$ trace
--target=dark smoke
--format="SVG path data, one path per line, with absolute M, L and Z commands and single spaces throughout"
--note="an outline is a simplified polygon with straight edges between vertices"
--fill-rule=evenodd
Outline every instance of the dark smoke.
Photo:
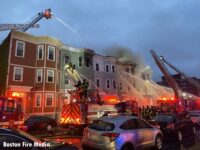
M 114 46 L 107 48 L 104 53 L 104 54 L 109 56 L 113 56 L 119 59 L 119 61 L 121 61 L 125 63 L 131 63 L 136 65 L 136 69 L 143 68 L 144 68 L 145 65 L 144 64 L 143 57 L 142 59 L 141 55 L 137 54 L 130 49 L 125 47 L 119 46 Z

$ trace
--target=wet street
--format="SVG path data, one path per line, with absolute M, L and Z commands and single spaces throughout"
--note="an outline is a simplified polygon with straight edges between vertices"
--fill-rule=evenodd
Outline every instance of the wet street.
M 56 142 L 66 142 L 74 145 L 78 147 L 80 149 L 78 150 L 82 150 L 81 145 L 82 145 L 81 140 L 82 140 L 82 136 L 78 133 L 75 134 L 75 133 L 67 131 L 67 129 L 63 129 L 60 131 L 58 131 L 53 134 L 55 135 L 46 134 L 45 132 L 43 133 L 42 134 L 40 130 L 40 136 L 37 132 L 33 133 L 31 133 L 35 136 L 39 137 L 39 138 L 47 141 L 52 140 Z M 165 143 L 164 142 L 164 146 L 163 150 L 200 150 L 200 130 L 196 131 L 196 138 L 190 137 L 186 139 L 184 139 L 182 143 L 175 142 Z

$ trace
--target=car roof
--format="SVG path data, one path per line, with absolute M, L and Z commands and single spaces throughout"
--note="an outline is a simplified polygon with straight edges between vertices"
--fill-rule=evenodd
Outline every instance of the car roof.
M 120 125 L 126 121 L 130 119 L 138 118 L 139 117 L 131 116 L 120 115 L 118 116 L 105 116 L 98 119 L 99 120 L 101 120 L 107 122 L 112 123 L 116 125 Z
M 13 131 L 12 129 L 8 128 L 6 128 L 0 127 L 0 133 L 9 133 Z

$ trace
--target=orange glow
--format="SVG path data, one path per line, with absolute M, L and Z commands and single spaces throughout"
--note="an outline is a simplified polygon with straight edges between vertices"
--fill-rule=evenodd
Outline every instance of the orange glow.
M 14 97 L 20 97 L 20 94 L 17 92 L 13 92 L 12 95 Z
M 171 100 L 174 100 L 174 97 L 171 97 Z
M 112 103 L 116 103 L 117 101 L 117 97 L 113 95 L 105 95 L 103 98 L 105 101 L 109 103 L 109 102 Z
M 77 118 L 76 120 L 79 124 L 80 122 L 80 118 Z
M 165 97 L 163 97 L 162 100 L 167 100 L 167 98 Z

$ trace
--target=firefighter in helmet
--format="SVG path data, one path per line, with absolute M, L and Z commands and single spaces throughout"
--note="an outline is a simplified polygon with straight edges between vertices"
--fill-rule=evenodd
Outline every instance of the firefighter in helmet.
M 88 96 L 88 91 L 89 83 L 85 80 L 87 79 L 83 79 L 83 81 L 81 85 L 81 87 L 83 91 L 83 96 L 84 100 L 86 100 Z
M 82 85 L 81 81 L 79 80 L 75 86 L 77 90 L 78 96 L 79 101 L 81 99 L 82 99 L 83 96 Z

